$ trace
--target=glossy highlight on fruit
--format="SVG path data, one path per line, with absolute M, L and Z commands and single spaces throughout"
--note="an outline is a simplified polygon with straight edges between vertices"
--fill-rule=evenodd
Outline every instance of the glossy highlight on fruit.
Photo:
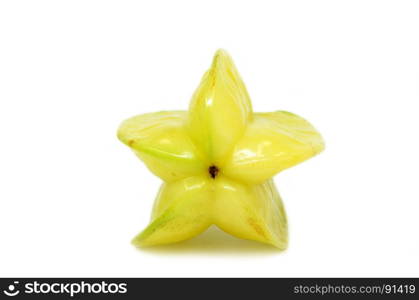
M 165 111 L 135 116 L 123 122 L 118 131 L 118 138 L 132 149 L 153 173 L 162 179 L 163 183 L 157 196 L 152 213 L 151 221 L 147 228 L 133 239 L 133 244 L 137 246 L 150 246 L 177 242 L 191 238 L 203 232 L 211 225 L 215 225 L 224 231 L 239 238 L 248 239 L 270 244 L 280 249 L 286 249 L 288 240 L 287 222 L 284 206 L 272 179 L 274 175 L 315 155 L 324 149 L 324 144 L 321 136 L 309 122 L 294 114 L 283 111 L 268 113 L 254 113 L 247 90 L 230 56 L 223 50 L 218 50 L 215 55 L 211 67 L 204 75 L 199 86 L 193 95 L 188 111 Z

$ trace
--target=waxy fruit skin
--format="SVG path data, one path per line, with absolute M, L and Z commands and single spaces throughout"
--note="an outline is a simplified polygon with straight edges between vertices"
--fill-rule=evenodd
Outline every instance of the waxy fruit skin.
M 147 228 L 133 239 L 133 244 L 137 246 L 149 246 L 172 243 L 192 238 L 213 225 L 236 237 L 268 243 L 282 250 L 286 248 L 288 240 L 287 221 L 284 206 L 272 179 L 274 175 L 315 155 L 324 149 L 324 144 L 321 136 L 309 122 L 294 114 L 283 111 L 268 113 L 254 113 L 246 88 L 230 56 L 223 50 L 218 50 L 215 55 L 211 67 L 204 75 L 199 86 L 193 96 L 188 111 L 166 111 L 145 114 L 133 117 L 123 122 L 118 131 L 118 138 L 132 149 L 151 171 L 164 181 L 156 198 L 150 223 Z

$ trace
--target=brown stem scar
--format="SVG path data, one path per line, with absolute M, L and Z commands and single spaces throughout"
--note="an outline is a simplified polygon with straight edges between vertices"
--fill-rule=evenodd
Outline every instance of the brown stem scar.
M 215 179 L 219 172 L 219 171 L 218 167 L 217 167 L 213 165 L 209 167 L 208 170 L 209 173 L 212 178 Z

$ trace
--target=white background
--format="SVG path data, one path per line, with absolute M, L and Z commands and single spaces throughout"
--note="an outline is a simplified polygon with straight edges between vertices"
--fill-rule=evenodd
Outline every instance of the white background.
M 0 9 L 0 276 L 419 276 L 419 120 L 419 3 L 414 1 L 210 1 L 1 1 Z M 186 109 L 191 96 L 216 49 L 222 47 L 230 52 L 250 92 L 255 111 L 288 110 L 305 117 L 317 127 L 326 140 L 326 150 L 318 156 L 275 177 L 287 209 L 290 226 L 290 245 L 288 251 L 278 253 L 274 248 L 212 232 L 185 243 L 151 250 L 136 250 L 130 243 L 131 238 L 147 225 L 153 201 L 160 183 L 115 135 L 119 123 L 132 115 L 162 110 Z

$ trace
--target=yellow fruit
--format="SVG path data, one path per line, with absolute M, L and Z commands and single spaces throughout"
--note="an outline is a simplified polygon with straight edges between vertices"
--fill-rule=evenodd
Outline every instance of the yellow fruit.
M 123 122 L 118 131 L 118 138 L 131 148 L 153 173 L 164 181 L 154 205 L 151 222 L 147 228 L 133 239 L 133 244 L 139 246 L 149 246 L 177 242 L 191 238 L 206 230 L 210 225 L 216 225 L 224 231 L 240 238 L 258 241 L 273 245 L 280 249 L 287 248 L 287 222 L 283 205 L 272 179 L 274 175 L 315 155 L 324 149 L 324 143 L 319 133 L 306 120 L 289 112 L 281 111 L 270 113 L 253 113 L 250 99 L 245 86 L 229 55 L 223 50 L 217 50 L 211 68 L 205 73 L 200 84 L 192 98 L 189 111 L 173 111 L 153 113 L 136 116 Z

